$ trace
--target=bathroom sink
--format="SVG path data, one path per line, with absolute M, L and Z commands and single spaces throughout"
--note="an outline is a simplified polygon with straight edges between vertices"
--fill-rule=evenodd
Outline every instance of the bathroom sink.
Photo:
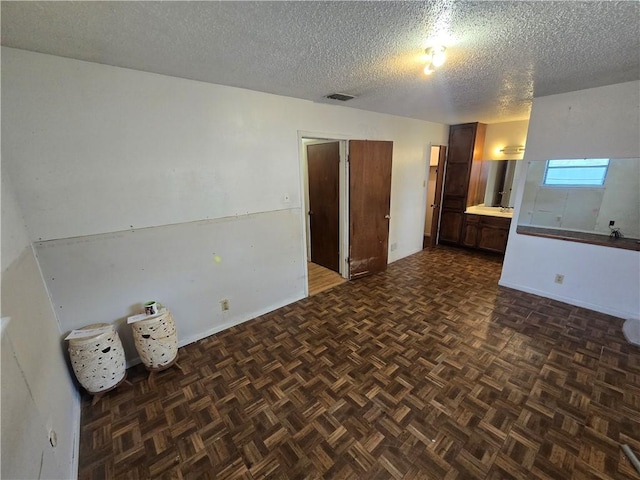
M 471 206 L 466 209 L 464 213 L 469 214 L 482 215 L 493 216 L 507 218 L 513 218 L 513 208 L 497 207 L 492 207 L 481 205 L 477 205 L 475 206 Z

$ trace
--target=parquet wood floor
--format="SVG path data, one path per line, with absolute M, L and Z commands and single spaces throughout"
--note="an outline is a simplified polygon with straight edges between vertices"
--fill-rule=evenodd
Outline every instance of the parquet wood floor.
M 341 284 L 347 281 L 340 274 L 322 266 L 308 261 L 308 286 L 309 296 L 312 296 Z
M 497 286 L 501 267 L 499 258 L 439 246 L 393 263 L 386 272 L 341 285 L 180 349 L 180 361 L 185 373 L 173 368 L 157 374 L 154 388 L 146 383 L 147 373 L 139 366 L 129 370 L 132 387 L 119 387 L 92 407 L 89 398 L 83 399 L 79 478 L 84 479 L 126 478 L 307 479 L 608 479 L 639 478 L 618 445 L 624 442 L 640 453 L 640 349 L 626 342 L 621 332 L 622 320 L 566 304 Z

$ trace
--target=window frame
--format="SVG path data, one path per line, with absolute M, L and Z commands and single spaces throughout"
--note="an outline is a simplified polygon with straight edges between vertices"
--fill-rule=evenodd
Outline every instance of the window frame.
M 604 188 L 606 181 L 611 159 L 609 158 L 584 158 L 580 159 L 551 159 L 546 161 L 544 173 L 541 186 L 549 188 Z M 604 168 L 601 183 L 596 184 L 592 183 L 547 183 L 549 170 L 573 169 L 583 168 L 591 168 L 600 170 L 600 169 Z M 577 163 L 581 161 L 606 161 L 606 165 L 587 165 L 583 164 L 571 165 L 558 165 L 556 166 L 550 165 L 550 162 L 566 162 Z

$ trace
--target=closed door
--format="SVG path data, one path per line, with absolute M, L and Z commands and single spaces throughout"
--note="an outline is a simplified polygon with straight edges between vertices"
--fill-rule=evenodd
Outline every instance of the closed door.
M 349 142 L 349 277 L 353 279 L 386 270 L 387 263 L 390 210 L 391 172 L 393 142 L 385 141 L 374 141 L 354 140 Z
M 307 145 L 307 153 L 309 188 L 309 210 L 311 249 L 311 261 L 339 273 L 339 141 L 330 143 Z

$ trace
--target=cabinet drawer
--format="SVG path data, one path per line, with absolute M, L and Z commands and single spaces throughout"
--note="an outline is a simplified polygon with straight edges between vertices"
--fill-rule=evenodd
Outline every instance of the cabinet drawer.
M 510 226 L 511 220 L 510 218 L 499 217 L 487 216 L 482 216 L 481 221 L 482 225 L 509 230 Z

